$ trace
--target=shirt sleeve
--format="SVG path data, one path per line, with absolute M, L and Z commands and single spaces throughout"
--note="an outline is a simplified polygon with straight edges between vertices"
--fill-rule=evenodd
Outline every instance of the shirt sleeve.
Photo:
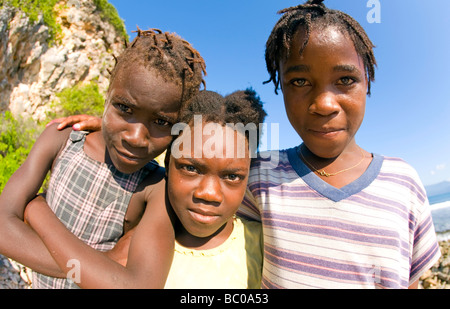
M 427 198 L 419 211 L 416 221 L 416 225 L 414 235 L 414 240 L 410 272 L 410 279 L 409 283 L 411 284 L 418 280 L 421 276 L 437 262 L 441 254 L 434 227 L 431 215 L 430 207 Z
M 261 216 L 257 201 L 253 194 L 252 193 L 248 187 L 247 189 L 244 198 L 237 212 L 238 216 L 251 221 L 257 221 L 261 222 Z

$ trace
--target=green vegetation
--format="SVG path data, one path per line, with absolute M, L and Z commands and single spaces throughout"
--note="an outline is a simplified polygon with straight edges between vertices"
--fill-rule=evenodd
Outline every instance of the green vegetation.
M 6 183 L 14 172 L 16 171 L 25 160 L 42 128 L 31 120 L 26 120 L 19 117 L 16 120 L 8 110 L 7 112 L 0 114 L 0 192 L 2 191 Z
M 25 160 L 29 153 L 36 139 L 43 130 L 43 124 L 37 124 L 33 119 L 24 119 L 21 117 L 14 117 L 8 110 L 0 115 L 0 193 L 11 176 L 21 165 Z M 77 114 L 87 114 L 101 116 L 103 111 L 104 103 L 104 99 L 99 90 L 98 85 L 93 82 L 85 85 L 77 85 L 71 88 L 66 89 L 57 95 L 61 102 L 51 102 L 51 108 L 55 110 L 61 110 L 58 112 L 52 112 L 48 113 L 49 119 Z M 48 176 L 42 188 L 46 188 L 49 177 Z
M 20 9 L 29 17 L 31 22 L 36 23 L 40 14 L 42 14 L 44 22 L 49 28 L 50 40 L 52 41 L 58 38 L 61 33 L 61 27 L 56 21 L 56 14 L 55 7 L 56 3 L 60 0 L 38 0 L 40 1 L 32 0 L 2 0 L 0 8 L 7 3 L 12 6 Z
M 97 116 L 102 116 L 105 101 L 104 97 L 100 91 L 98 85 L 94 82 L 81 85 L 75 85 L 74 87 L 65 89 L 56 95 L 60 100 L 60 102 L 51 102 L 51 108 L 52 112 L 48 113 L 48 118 L 63 117 L 78 114 L 87 114 Z M 56 110 L 60 110 L 59 112 L 55 112 Z
M 15 117 L 8 111 L 0 114 L 0 193 L 11 176 L 20 166 L 24 162 L 32 147 L 36 139 L 43 130 L 43 125 L 37 123 L 31 119 L 27 120 L 20 117 Z M 87 114 L 101 116 L 103 112 L 104 104 L 104 96 L 100 91 L 98 86 L 94 81 L 88 84 L 78 85 L 64 90 L 57 95 L 59 102 L 52 102 L 50 105 L 52 111 L 47 114 L 50 119 L 77 114 Z M 35 23 L 39 20 L 39 16 L 42 14 L 44 23 L 49 27 L 50 42 L 58 41 L 61 34 L 61 27 L 56 21 L 60 0 L 0 0 L 0 9 L 7 4 L 13 7 L 18 8 L 28 16 L 31 22 Z M 102 19 L 111 23 L 124 39 L 128 40 L 128 36 L 123 21 L 119 16 L 115 7 L 106 0 L 92 0 L 99 11 Z
M 94 0 L 94 3 L 101 12 L 101 15 L 102 19 L 107 21 L 113 25 L 116 30 L 121 36 L 122 37 L 128 41 L 129 38 L 123 21 L 118 14 L 118 13 L 115 7 L 106 0 Z
M 36 23 L 40 14 L 42 14 L 44 22 L 49 28 L 50 40 L 51 44 L 54 40 L 58 41 L 61 34 L 61 26 L 56 22 L 56 18 L 58 9 L 54 6 L 61 0 L 0 0 L 0 9 L 3 5 L 8 4 L 23 11 L 30 19 L 31 22 Z M 114 6 L 106 0 L 92 0 L 100 12 L 102 19 L 111 23 L 118 32 L 124 39 L 128 40 L 128 37 L 124 23 Z

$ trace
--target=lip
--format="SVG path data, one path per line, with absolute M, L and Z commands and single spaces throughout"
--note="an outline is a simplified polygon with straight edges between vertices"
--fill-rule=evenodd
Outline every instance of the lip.
M 124 158 L 128 161 L 135 162 L 140 162 L 145 159 L 144 158 L 140 157 L 127 153 L 120 151 L 116 148 L 115 151 L 116 149 L 117 154 L 123 158 Z
M 188 209 L 188 212 L 192 218 L 193 219 L 198 222 L 204 224 L 210 224 L 219 219 L 219 215 L 216 214 L 212 212 L 203 210 L 201 209 Z
M 336 128 L 321 128 L 317 129 L 310 129 L 309 131 L 313 134 L 317 136 L 328 138 L 332 138 L 344 131 L 344 129 Z

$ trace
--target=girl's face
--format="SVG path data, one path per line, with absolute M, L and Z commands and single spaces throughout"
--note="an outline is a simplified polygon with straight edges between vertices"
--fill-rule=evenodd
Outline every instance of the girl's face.
M 363 61 L 357 53 L 351 39 L 333 27 L 328 27 L 322 30 L 312 30 L 308 44 L 300 56 L 299 52 L 304 33 L 301 29 L 295 34 L 291 48 L 291 53 L 287 59 L 280 62 L 280 78 L 287 115 L 292 125 L 308 148 L 316 155 L 323 158 L 333 158 L 338 156 L 350 145 L 355 145 L 354 137 L 364 118 L 367 84 Z
M 233 146 L 236 151 L 238 142 L 244 141 L 248 150 L 248 144 L 245 138 L 237 138 L 239 133 L 229 127 L 217 125 L 223 129 L 223 134 L 206 135 L 202 134 L 203 138 L 201 143 L 195 140 L 194 134 L 187 140 L 192 141 L 192 148 L 183 146 L 182 155 L 177 158 L 171 155 L 168 170 L 168 196 L 174 210 L 186 231 L 190 234 L 199 238 L 203 238 L 211 236 L 225 240 L 230 234 L 233 227 L 232 218 L 242 202 L 245 192 L 248 178 L 250 159 L 248 152 L 243 159 L 237 156 L 235 150 L 233 155 L 227 157 L 226 147 Z M 215 145 L 216 157 L 207 158 L 210 154 L 211 145 Z M 222 154 L 221 158 L 217 157 L 218 152 Z M 202 154 L 200 158 L 198 154 Z
M 102 127 L 103 135 L 111 161 L 120 172 L 131 173 L 140 169 L 166 149 L 172 140 L 171 131 L 172 124 L 176 122 L 180 106 L 181 88 L 173 83 L 166 82 L 159 76 L 153 72 L 138 65 L 132 65 L 119 71 L 110 88 L 104 110 Z

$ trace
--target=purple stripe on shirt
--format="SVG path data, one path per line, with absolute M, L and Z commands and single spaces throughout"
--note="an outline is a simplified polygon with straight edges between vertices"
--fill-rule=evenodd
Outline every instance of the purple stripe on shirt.
M 324 219 L 311 218 L 296 216 L 290 216 L 278 214 L 271 212 L 263 212 L 263 225 L 270 228 L 274 226 L 278 229 L 283 229 L 292 231 L 298 234 L 304 233 L 330 237 L 334 238 L 354 241 L 366 244 L 382 244 L 380 245 L 396 248 L 407 248 L 408 244 L 400 242 L 398 233 L 394 230 L 389 230 L 378 228 L 372 228 L 361 225 L 350 224 L 342 222 Z M 408 256 L 408 252 L 403 252 L 404 255 Z
M 266 245 L 265 248 L 265 262 L 273 264 L 280 268 L 305 274 L 306 276 L 310 275 L 336 281 L 352 283 L 359 283 L 364 282 L 370 285 L 382 284 L 382 286 L 395 288 L 399 286 L 408 287 L 408 282 L 398 277 L 397 273 L 389 271 L 375 265 L 369 266 L 365 266 L 360 264 L 356 261 L 351 260 L 352 253 L 349 253 L 349 257 L 346 262 L 334 261 L 315 257 L 311 255 L 303 254 L 298 254 Z
M 411 177 L 397 174 L 389 173 L 380 173 L 378 177 L 378 179 L 383 181 L 384 182 L 390 182 L 398 184 L 406 187 L 416 194 L 419 201 L 423 203 L 426 199 L 426 194 L 423 190 L 421 186 L 412 178 Z

